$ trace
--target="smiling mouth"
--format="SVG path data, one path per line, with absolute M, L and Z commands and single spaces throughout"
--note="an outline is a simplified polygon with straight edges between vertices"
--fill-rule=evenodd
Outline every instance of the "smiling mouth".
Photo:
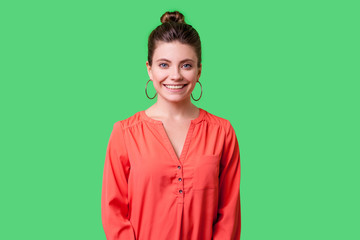
M 173 89 L 181 89 L 188 85 L 189 84 L 163 84 L 166 88 Z

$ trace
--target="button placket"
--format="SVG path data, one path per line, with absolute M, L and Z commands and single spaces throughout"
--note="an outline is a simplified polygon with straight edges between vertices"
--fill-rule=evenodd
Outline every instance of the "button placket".
M 179 175 L 181 176 L 179 178 L 178 176 L 178 181 L 180 185 L 179 193 L 181 193 L 179 194 L 183 193 L 183 189 L 180 189 L 183 187 L 182 180 L 182 173 L 181 171 Z M 179 165 L 176 167 L 180 170 L 181 170 L 181 166 Z

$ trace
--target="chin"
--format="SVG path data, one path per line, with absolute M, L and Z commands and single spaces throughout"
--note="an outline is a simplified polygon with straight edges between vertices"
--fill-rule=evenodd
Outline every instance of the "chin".
M 169 102 L 177 103 L 182 102 L 187 100 L 189 98 L 186 96 L 176 96 L 162 95 L 161 97 L 165 100 Z

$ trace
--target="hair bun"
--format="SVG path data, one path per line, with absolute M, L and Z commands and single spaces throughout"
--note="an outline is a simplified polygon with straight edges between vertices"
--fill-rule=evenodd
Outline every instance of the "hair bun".
M 170 22 L 185 23 L 184 16 L 183 14 L 177 11 L 171 12 L 167 11 L 162 15 L 160 19 L 162 23 L 169 22 Z

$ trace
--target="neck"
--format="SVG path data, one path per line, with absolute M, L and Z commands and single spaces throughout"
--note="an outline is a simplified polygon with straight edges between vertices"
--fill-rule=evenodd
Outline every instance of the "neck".
M 193 118 L 197 116 L 199 109 L 191 102 L 190 98 L 185 101 L 177 102 L 172 102 L 164 99 L 159 96 L 158 97 L 157 101 L 152 107 L 151 105 L 152 110 L 151 111 L 155 114 L 153 115 L 161 116 L 164 118 L 169 119 L 180 120 L 186 118 Z

